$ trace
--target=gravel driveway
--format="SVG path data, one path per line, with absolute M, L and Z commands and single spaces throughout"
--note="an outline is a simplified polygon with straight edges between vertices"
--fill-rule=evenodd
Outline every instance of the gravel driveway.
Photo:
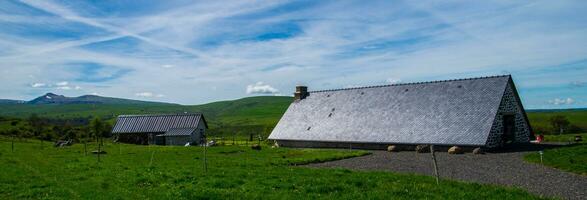
M 552 168 L 526 162 L 523 159 L 523 155 L 530 152 L 535 152 L 536 148 L 531 150 L 526 149 L 521 151 L 488 153 L 483 155 L 475 155 L 470 153 L 458 155 L 453 155 L 442 152 L 436 152 L 438 166 L 440 176 L 444 178 L 483 183 L 513 186 L 525 189 L 529 192 L 548 197 L 555 197 L 569 199 L 587 199 L 587 176 L 579 175 L 565 172 Z M 373 151 L 371 155 L 323 163 L 310 164 L 309 167 L 316 167 L 345 168 L 359 170 L 378 170 L 391 171 L 405 173 L 414 173 L 434 176 L 432 161 L 430 153 L 418 153 L 411 151 L 390 153 L 385 151 Z

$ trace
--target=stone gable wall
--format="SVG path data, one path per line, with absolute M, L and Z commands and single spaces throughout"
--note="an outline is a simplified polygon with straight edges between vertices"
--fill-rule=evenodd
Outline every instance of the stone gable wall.
M 504 95 L 500 104 L 498 112 L 496 116 L 486 144 L 486 146 L 490 148 L 499 147 L 501 144 L 501 136 L 503 133 L 503 113 L 507 114 L 512 113 L 515 115 L 515 142 L 520 143 L 526 143 L 530 141 L 530 131 L 529 126 L 526 122 L 522 109 L 516 101 L 521 101 L 515 97 L 513 86 L 509 83 L 506 88 Z

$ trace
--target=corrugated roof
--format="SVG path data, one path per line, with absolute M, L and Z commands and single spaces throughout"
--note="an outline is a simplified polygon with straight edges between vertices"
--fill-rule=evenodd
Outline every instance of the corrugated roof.
M 151 132 L 155 133 L 160 132 L 162 133 L 174 128 L 197 128 L 201 118 L 205 124 L 207 128 L 206 122 L 202 114 L 163 114 L 159 115 L 120 115 L 117 120 L 115 125 L 111 133 L 140 133 Z
M 163 134 L 157 135 L 158 136 L 188 136 L 193 134 L 196 130 L 196 128 L 174 128 L 169 130 Z
M 287 140 L 339 142 L 393 143 L 408 144 L 441 144 L 464 145 L 484 145 L 486 141 L 506 86 L 511 77 L 509 75 L 466 79 L 388 85 L 334 90 L 314 91 L 306 98 L 292 103 L 268 138 L 274 140 Z

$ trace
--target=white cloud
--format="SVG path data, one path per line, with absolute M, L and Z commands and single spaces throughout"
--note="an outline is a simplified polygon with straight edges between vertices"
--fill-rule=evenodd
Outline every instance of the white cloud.
M 70 83 L 66 81 L 62 81 L 64 82 L 59 82 L 54 85 L 58 86 L 66 86 Z
M 397 84 L 402 82 L 401 79 L 393 78 L 390 78 L 386 79 L 386 82 L 389 84 Z
M 153 93 L 149 92 L 139 92 L 141 93 L 137 93 L 134 95 L 141 97 L 153 97 Z
M 556 98 L 554 99 L 549 101 L 550 104 L 559 105 L 567 105 L 574 104 L 575 102 L 575 100 L 571 98 L 565 98 L 567 99 L 561 98 Z
M 43 83 L 35 83 L 31 84 L 31 87 L 36 88 L 41 88 L 47 86 L 47 84 Z
M 73 89 L 69 86 L 58 86 L 60 87 L 56 87 L 56 89 L 65 90 L 69 90 Z
M 150 92 L 138 92 L 140 93 L 136 93 L 135 96 L 142 97 L 148 97 L 146 98 L 154 97 L 161 98 L 166 96 L 162 94 L 157 94 Z
M 271 86 L 262 82 L 258 82 L 254 84 L 252 84 L 247 86 L 246 91 L 247 94 L 275 94 L 279 92 L 278 90 Z
M 166 68 L 172 68 L 175 66 L 170 64 L 164 64 L 166 65 L 162 65 L 161 67 Z

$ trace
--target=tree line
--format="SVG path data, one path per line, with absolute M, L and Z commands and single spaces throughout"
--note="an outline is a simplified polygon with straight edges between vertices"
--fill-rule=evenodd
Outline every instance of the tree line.
M 16 118 L 0 117 L 0 124 L 1 125 L 0 134 L 2 135 L 19 138 L 24 138 L 37 139 L 41 141 L 46 141 L 69 140 L 76 142 L 83 142 L 98 141 L 102 138 L 111 136 L 112 124 L 106 122 L 101 118 L 95 117 L 90 120 L 78 119 L 66 120 L 43 118 L 36 114 L 31 114 L 27 119 Z

